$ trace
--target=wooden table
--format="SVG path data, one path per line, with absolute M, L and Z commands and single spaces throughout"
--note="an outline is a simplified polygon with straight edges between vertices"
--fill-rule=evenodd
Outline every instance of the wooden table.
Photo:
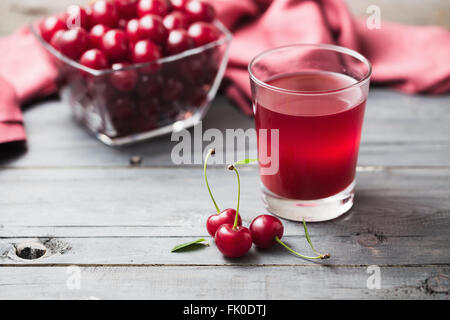
M 56 99 L 29 106 L 24 113 L 30 148 L 24 154 L 1 155 L 0 184 L 0 299 L 30 298 L 99 299 L 133 298 L 168 299 L 301 299 L 305 298 L 408 299 L 448 299 L 450 262 L 450 96 L 428 97 L 403 95 L 392 91 L 372 88 L 368 103 L 359 160 L 355 206 L 349 213 L 331 222 L 309 224 L 310 237 L 319 250 L 332 252 L 332 259 L 316 263 L 299 259 L 278 246 L 263 252 L 252 248 L 248 255 L 238 260 L 225 259 L 216 249 L 213 240 L 210 247 L 188 252 L 170 253 L 173 245 L 206 236 L 205 219 L 214 211 L 202 179 L 201 165 L 173 165 L 170 156 L 173 145 L 170 135 L 125 148 L 112 148 L 102 145 L 74 122 L 67 107 Z M 203 124 L 203 128 L 251 128 L 254 124 L 222 97 L 217 97 Z M 242 189 L 242 214 L 247 225 L 254 216 L 265 212 L 260 199 L 258 174 L 255 165 L 241 169 Z M 218 165 L 210 167 L 209 176 L 213 190 L 222 208 L 235 206 L 236 191 L 235 176 Z M 301 224 L 285 221 L 285 241 L 302 252 L 309 252 Z M 39 243 L 45 246 L 46 254 L 38 259 L 28 260 L 17 257 L 16 250 L 25 248 Z M 366 283 L 379 266 L 381 289 L 369 289 Z M 130 166 L 129 158 L 136 155 L 144 157 L 141 166 Z

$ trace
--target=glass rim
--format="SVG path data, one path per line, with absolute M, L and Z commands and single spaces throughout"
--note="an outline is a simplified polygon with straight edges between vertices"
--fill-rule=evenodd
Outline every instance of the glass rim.
M 60 61 L 64 62 L 74 68 L 79 69 L 93 76 L 101 76 L 106 74 L 110 74 L 115 72 L 133 69 L 138 69 L 157 64 L 161 65 L 162 64 L 180 60 L 187 57 L 196 55 L 215 47 L 218 47 L 224 44 L 228 47 L 233 37 L 231 33 L 217 18 L 213 23 L 221 31 L 224 36 L 214 41 L 201 46 L 190 49 L 173 55 L 162 57 L 156 60 L 149 62 L 131 64 L 119 69 L 106 69 L 98 70 L 90 68 L 80 64 L 79 62 L 64 55 L 53 47 L 46 41 L 42 37 L 37 29 L 37 27 L 34 23 L 30 23 L 28 26 L 31 32 L 48 52 Z
M 331 94 L 341 92 L 355 87 L 359 87 L 369 81 L 372 73 L 372 66 L 369 60 L 361 54 L 354 50 L 341 46 L 329 44 L 298 43 L 300 44 L 294 44 L 277 47 L 265 50 L 253 57 L 248 65 L 248 72 L 251 80 L 261 86 L 271 90 L 289 94 L 300 95 L 320 95 Z M 308 47 L 338 52 L 346 54 L 355 58 L 363 63 L 367 66 L 367 73 L 359 80 L 352 84 L 334 89 L 330 90 L 316 91 L 307 91 L 286 89 L 274 86 L 273 86 L 262 80 L 258 79 L 252 71 L 252 68 L 256 61 L 267 55 L 283 50 L 293 48 L 306 48 Z

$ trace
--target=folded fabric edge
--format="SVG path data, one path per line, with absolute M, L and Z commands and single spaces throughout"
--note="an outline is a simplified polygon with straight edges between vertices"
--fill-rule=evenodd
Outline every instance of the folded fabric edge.
M 10 123 L 0 122 L 0 144 L 14 142 L 25 142 L 26 138 L 26 135 L 25 130 L 22 124 L 20 123 Z

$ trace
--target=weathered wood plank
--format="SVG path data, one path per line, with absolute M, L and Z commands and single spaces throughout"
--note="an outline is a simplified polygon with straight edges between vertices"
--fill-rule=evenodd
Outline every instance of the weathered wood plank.
M 63 267 L 0 267 L 0 299 L 182 299 L 311 299 L 448 299 L 448 293 L 432 293 L 432 282 L 428 279 L 439 275 L 443 277 L 450 272 L 450 267 L 425 266 L 421 267 L 380 267 L 381 289 L 367 289 L 367 281 L 370 275 L 365 267 L 333 267 L 317 266 L 305 267 L 291 266 L 257 267 L 249 266 L 231 267 L 225 266 L 203 267 L 162 267 L 156 266 L 135 268 L 123 267 L 80 267 L 80 285 L 78 290 L 73 278 L 77 271 Z
M 28 108 L 24 114 L 29 137 L 29 152 L 19 155 L 0 155 L 0 298 L 158 298 L 159 299 L 252 299 L 355 298 L 448 299 L 448 276 L 450 272 L 450 95 L 437 97 L 413 97 L 382 89 L 371 88 L 360 154 L 356 205 L 350 213 L 329 223 L 310 224 L 309 229 L 317 248 L 329 250 L 334 256 L 326 262 L 329 266 L 299 260 L 277 246 L 264 254 L 253 248 L 249 255 L 236 261 L 224 259 L 211 243 L 211 247 L 188 253 L 169 253 L 173 245 L 205 235 L 204 220 L 213 211 L 203 184 L 200 167 L 174 167 L 169 159 L 173 144 L 170 135 L 129 147 L 110 149 L 91 137 L 71 119 L 68 107 L 57 101 L 47 101 Z M 46 7 L 46 2 L 29 0 L 11 6 L 10 0 L 0 2 L 0 33 L 11 30 L 26 20 L 29 20 L 53 10 L 68 0 Z M 421 10 L 404 1 L 371 1 L 370 4 L 380 5 L 383 19 L 393 12 L 400 20 L 406 17 L 420 23 L 433 16 L 433 21 L 449 21 L 443 17 L 450 12 L 441 6 L 446 1 L 434 0 L 438 5 L 421 5 Z M 244 116 L 221 96 L 215 100 L 212 110 L 203 123 L 204 128 L 253 128 L 253 120 Z M 259 183 L 255 167 L 243 168 L 242 214 L 247 225 L 251 217 L 264 212 L 256 187 Z M 219 168 L 212 168 L 210 173 L 215 194 L 221 205 L 235 206 L 235 177 Z M 14 256 L 14 245 L 38 238 L 49 248 L 48 255 L 36 260 L 24 261 Z M 298 223 L 285 222 L 287 243 L 303 251 L 308 250 L 302 229 Z M 367 290 L 367 265 L 381 265 L 382 287 L 380 290 Z M 81 264 L 81 290 L 69 290 L 66 285 L 70 273 L 65 265 Z M 129 158 L 137 154 L 143 156 L 146 168 L 127 169 Z M 365 3 L 349 0 L 351 6 L 364 16 Z M 432 278 L 440 275 L 445 284 L 441 288 L 432 285 Z M 420 12 L 420 18 L 414 13 L 398 17 L 399 8 Z
M 152 236 L 165 235 L 182 236 L 205 235 L 204 222 L 214 211 L 202 179 L 202 170 L 186 168 L 156 168 L 116 169 L 9 169 L 0 171 L 0 211 L 2 216 L 0 236 L 26 237 L 31 236 L 110 236 L 121 230 L 117 235 L 128 236 Z M 387 236 L 428 236 L 448 233 L 450 222 L 450 169 L 390 169 L 359 172 L 355 207 L 349 213 L 338 219 L 320 224 L 310 224 L 311 232 L 317 234 L 350 235 L 370 231 Z M 255 167 L 241 168 L 242 184 L 241 213 L 247 225 L 254 216 L 265 212 L 260 200 L 258 171 Z M 234 175 L 223 168 L 213 167 L 209 172 L 211 185 L 221 207 L 234 207 L 236 200 L 236 183 Z M 296 223 L 286 222 L 286 235 L 302 235 L 302 228 Z M 121 225 L 132 227 L 120 229 Z
M 20 243 L 29 238 L 54 238 L 60 249 L 71 248 L 66 254 L 58 254 L 30 263 L 145 264 L 188 263 L 222 264 L 227 262 L 218 252 L 210 248 L 187 254 L 170 254 L 169 250 L 175 245 L 198 236 L 207 236 L 204 225 L 208 215 L 213 213 L 209 198 L 203 185 L 201 168 L 141 168 L 137 169 L 9 169 L 0 171 L 0 211 L 2 215 L 0 234 L 4 257 L 1 264 L 18 263 L 7 256 L 8 246 L 13 243 Z M 450 264 L 449 234 L 450 220 L 450 169 L 390 169 L 359 172 L 356 204 L 350 213 L 336 220 L 319 224 L 309 224 L 310 233 L 317 247 L 331 252 L 334 259 L 326 261 L 335 264 Z M 244 224 L 248 225 L 252 217 L 265 212 L 259 199 L 258 174 L 255 167 L 246 167 L 241 170 L 243 192 L 241 205 Z M 219 203 L 233 206 L 235 201 L 235 177 L 224 169 L 213 167 L 210 171 L 210 180 Z M 277 247 L 265 255 L 250 255 L 239 263 L 256 264 L 290 264 L 304 263 Z M 302 228 L 298 223 L 285 221 L 286 240 L 298 249 L 307 250 Z
M 450 121 L 450 95 L 433 97 L 403 95 L 392 91 L 373 88 L 368 103 L 359 160 L 359 165 L 389 165 L 406 166 L 410 165 L 427 166 L 450 166 L 450 129 L 448 125 Z M 36 105 L 25 112 L 26 127 L 29 139 L 29 151 L 24 154 L 0 157 L 0 165 L 11 167 L 62 167 L 85 166 L 128 166 L 130 157 L 134 155 L 142 155 L 144 165 L 172 165 L 171 152 L 176 142 L 172 142 L 168 135 L 135 145 L 121 148 L 110 148 L 93 138 L 71 118 L 68 106 L 58 101 L 48 101 Z M 253 119 L 246 117 L 224 97 L 219 96 L 214 102 L 210 111 L 203 122 L 203 129 L 217 128 L 223 132 L 227 129 L 241 128 L 245 129 L 253 128 Z M 256 141 L 248 146 L 251 153 L 256 154 Z
M 309 265 L 313 264 L 340 265 L 355 265 L 359 266 L 375 264 L 380 265 L 450 265 L 450 236 L 446 234 L 425 237 L 417 236 L 402 237 L 390 236 L 375 236 L 371 232 L 358 235 L 340 236 L 311 236 L 317 250 L 331 253 L 331 259 L 315 262 L 301 259 L 289 253 L 279 245 L 267 250 L 258 250 L 254 246 L 245 257 L 235 260 L 224 258 L 216 248 L 213 239 L 207 236 L 210 246 L 184 252 L 173 253 L 169 252 L 175 245 L 196 239 L 193 237 L 150 237 L 74 238 L 44 238 L 36 239 L 28 238 L 0 239 L 0 266 L 17 265 L 58 265 L 62 264 L 93 265 L 193 265 L 257 265 L 261 266 L 274 265 Z M 42 258 L 31 260 L 23 259 L 17 256 L 16 249 L 19 245 L 32 242 L 43 243 L 48 251 Z M 287 236 L 282 239 L 291 247 L 305 254 L 313 255 L 304 236 Z

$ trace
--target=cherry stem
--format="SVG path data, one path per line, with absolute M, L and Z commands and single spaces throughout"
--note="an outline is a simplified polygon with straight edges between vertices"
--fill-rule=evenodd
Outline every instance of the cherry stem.
M 281 240 L 277 235 L 275 238 L 275 241 L 282 245 L 284 247 L 289 251 L 294 254 L 302 258 L 307 259 L 315 260 L 318 259 L 325 259 L 330 258 L 330 254 L 328 253 L 324 254 L 320 254 L 314 257 L 306 256 L 299 253 L 295 251 L 289 247 L 283 242 Z
M 217 212 L 217 214 L 220 214 L 220 210 L 213 196 L 208 182 L 207 175 L 207 163 L 208 159 L 211 155 L 215 154 L 215 149 L 209 149 L 207 154 L 205 158 L 204 165 L 204 177 L 209 194 L 213 202 Z
M 307 229 L 306 223 L 304 217 L 303 220 L 303 224 L 306 240 L 307 238 L 307 241 L 311 248 L 313 252 L 319 255 L 321 254 L 313 247 L 313 246 L 312 242 L 310 238 L 309 233 Z
M 230 170 L 234 170 L 235 174 L 236 173 L 238 184 L 238 197 L 236 210 L 236 214 L 233 226 L 233 229 L 236 229 L 238 225 L 239 210 L 240 200 L 240 179 L 238 171 L 235 166 L 234 164 L 228 166 L 229 171 Z

